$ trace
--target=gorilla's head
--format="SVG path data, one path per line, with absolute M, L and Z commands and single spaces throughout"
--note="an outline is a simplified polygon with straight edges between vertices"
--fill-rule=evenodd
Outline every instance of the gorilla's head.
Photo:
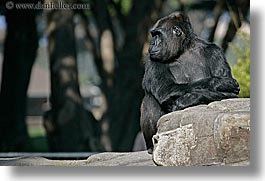
M 188 17 L 180 12 L 175 12 L 163 18 L 158 20 L 151 30 L 150 30 L 152 37 L 149 48 L 150 59 L 157 62 L 166 63 L 171 61 L 180 56 L 189 45 L 194 36 L 192 28 Z

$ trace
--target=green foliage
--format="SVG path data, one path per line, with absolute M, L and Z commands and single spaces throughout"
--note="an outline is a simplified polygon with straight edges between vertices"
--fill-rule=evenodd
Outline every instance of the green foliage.
M 45 152 L 49 151 L 48 148 L 48 144 L 47 142 L 44 128 L 40 127 L 29 126 L 28 129 L 29 134 L 30 138 L 31 150 L 33 152 Z
M 89 9 L 83 9 L 84 14 L 88 17 L 92 16 L 92 13 L 91 8 L 87 8 Z M 92 2 L 92 0 L 81 0 L 82 3 L 91 4 Z
M 121 14 L 122 14 L 126 16 L 126 14 L 127 16 L 132 6 L 132 0 L 114 0 L 115 5 L 116 3 L 116 8 L 117 6 L 119 10 L 120 8 Z M 113 6 L 108 6 L 110 13 L 111 14 L 115 13 L 116 10 L 115 10 Z
M 232 72 L 234 77 L 238 82 L 240 86 L 240 90 L 239 97 L 243 98 L 246 97 L 250 97 L 250 36 L 247 34 L 243 32 L 239 32 L 239 35 L 246 44 L 248 46 L 242 47 L 240 43 L 233 44 L 235 45 L 230 45 L 234 54 L 235 54 L 237 58 L 237 62 L 232 68 Z
M 129 12 L 131 8 L 132 4 L 132 0 L 121 0 L 121 9 L 122 7 L 121 11 L 122 9 L 122 14 L 123 14 L 127 15 Z

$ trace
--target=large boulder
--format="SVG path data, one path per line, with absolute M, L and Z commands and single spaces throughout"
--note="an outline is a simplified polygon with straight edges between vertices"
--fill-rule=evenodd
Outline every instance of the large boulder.
M 158 165 L 169 166 L 183 166 L 206 165 L 249 165 L 250 149 L 250 99 L 229 99 L 220 101 L 213 102 L 208 105 L 201 105 L 170 113 L 160 118 L 158 122 L 158 132 L 153 138 L 154 147 L 153 158 L 154 162 Z

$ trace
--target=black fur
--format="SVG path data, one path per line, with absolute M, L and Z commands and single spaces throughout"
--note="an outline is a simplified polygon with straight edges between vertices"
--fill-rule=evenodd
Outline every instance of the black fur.
M 163 115 L 170 112 L 201 104 L 207 104 L 214 101 L 230 98 L 236 98 L 239 92 L 239 86 L 236 80 L 231 76 L 231 70 L 222 50 L 216 45 L 205 41 L 199 38 L 193 31 L 188 18 L 183 13 L 175 12 L 157 21 L 151 31 L 152 37 L 149 48 L 149 58 L 145 65 L 145 72 L 142 85 L 145 92 L 145 96 L 142 102 L 141 111 L 141 127 L 145 137 L 146 145 L 149 151 L 153 149 L 152 137 L 157 131 L 156 125 L 159 118 Z

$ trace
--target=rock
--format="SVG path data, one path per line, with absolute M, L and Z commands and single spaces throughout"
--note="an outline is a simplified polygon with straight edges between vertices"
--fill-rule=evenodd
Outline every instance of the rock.
M 153 138 L 154 147 L 153 158 L 154 162 L 158 165 L 169 166 L 183 166 L 206 165 L 248 165 L 250 156 L 250 99 L 228 99 L 225 100 L 213 102 L 208 105 L 201 105 L 188 108 L 184 110 L 170 113 L 160 118 L 158 122 L 158 132 Z
M 108 152 L 97 154 L 91 156 L 86 160 L 50 160 L 45 158 L 39 157 L 30 157 L 24 158 L 20 157 L 12 158 L 0 158 L 0 165 L 11 166 L 155 166 L 154 162 L 152 160 L 152 156 L 145 151 L 140 151 L 142 152 L 136 152 L 118 153 Z
M 155 166 L 155 165 L 152 160 L 152 155 L 148 154 L 147 151 L 140 151 L 142 152 L 138 152 L 118 153 L 107 153 L 109 152 L 94 155 L 88 158 L 86 162 L 87 165 L 90 166 Z

